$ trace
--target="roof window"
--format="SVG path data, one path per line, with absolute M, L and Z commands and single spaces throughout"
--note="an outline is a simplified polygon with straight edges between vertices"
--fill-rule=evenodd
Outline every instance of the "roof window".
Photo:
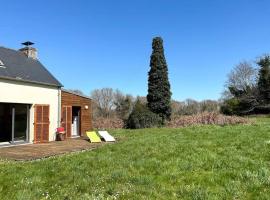
M 0 68 L 6 68 L 4 65 L 4 64 L 0 59 Z

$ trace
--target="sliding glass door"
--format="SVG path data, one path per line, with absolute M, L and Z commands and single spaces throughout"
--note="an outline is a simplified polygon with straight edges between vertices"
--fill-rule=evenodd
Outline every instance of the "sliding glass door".
M 14 142 L 27 141 L 28 123 L 28 114 L 29 106 L 27 105 L 21 104 L 17 104 L 13 106 L 14 112 L 14 136 L 13 140 Z
M 10 105 L 8 104 L 2 104 L 1 102 L 0 107 L 0 143 L 7 142 L 13 141 L 12 140 L 12 110 Z
M 28 141 L 29 119 L 29 105 L 23 104 L 18 104 L 0 103 L 0 143 L 3 142 L 15 143 Z

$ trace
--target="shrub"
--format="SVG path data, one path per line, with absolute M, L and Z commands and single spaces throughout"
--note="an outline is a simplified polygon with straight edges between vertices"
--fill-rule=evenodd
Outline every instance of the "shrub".
M 100 118 L 95 118 L 93 121 L 93 128 L 96 129 L 119 129 L 124 128 L 124 121 L 121 119 L 114 117 L 115 118 L 110 118 L 98 117 Z
M 134 108 L 132 112 L 129 116 L 126 122 L 126 127 L 132 129 L 134 129 L 147 128 L 160 126 L 162 123 L 162 118 L 157 115 L 149 110 L 146 105 L 143 104 L 139 101 L 137 101 Z
M 239 109 L 240 105 L 239 105 L 240 103 L 238 99 L 236 98 L 230 98 L 232 99 L 225 100 L 222 106 L 221 107 L 221 112 L 226 115 L 238 115 L 239 113 Z
M 181 116 L 172 118 L 170 122 L 168 122 L 167 126 L 171 128 L 186 127 L 186 126 L 197 125 L 209 124 L 210 125 L 226 125 L 243 124 L 248 123 L 251 121 L 246 118 L 234 116 L 226 116 L 221 114 L 215 113 L 210 113 L 207 112 L 203 113 L 194 115 L 186 116 Z

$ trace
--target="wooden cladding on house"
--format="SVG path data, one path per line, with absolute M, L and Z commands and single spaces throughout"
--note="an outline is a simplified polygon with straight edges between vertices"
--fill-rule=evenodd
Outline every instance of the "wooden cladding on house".
M 62 91 L 61 94 L 62 114 L 62 115 L 61 119 L 67 133 L 67 137 L 71 137 L 71 131 L 69 131 L 69 127 L 71 130 L 72 118 L 72 107 L 80 107 L 80 134 L 81 136 L 85 135 L 86 131 L 91 130 L 92 130 L 92 112 L 91 99 L 74 94 L 66 91 Z M 71 119 L 71 125 L 70 123 L 69 125 L 70 121 Z
M 49 140 L 49 126 L 50 122 L 49 119 L 50 109 L 49 105 L 40 105 L 36 104 L 35 107 L 34 132 L 34 143 L 41 143 L 48 142 Z

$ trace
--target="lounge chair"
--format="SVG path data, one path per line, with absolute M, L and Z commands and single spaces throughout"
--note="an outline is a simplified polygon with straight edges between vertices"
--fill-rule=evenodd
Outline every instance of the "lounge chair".
M 89 138 L 91 143 L 100 143 L 101 141 L 100 137 L 97 135 L 95 131 L 87 131 L 86 134 L 88 138 Z
M 107 131 L 98 131 L 98 132 L 102 139 L 103 137 L 104 141 L 109 142 L 115 142 L 116 141 L 114 137 L 110 135 Z

